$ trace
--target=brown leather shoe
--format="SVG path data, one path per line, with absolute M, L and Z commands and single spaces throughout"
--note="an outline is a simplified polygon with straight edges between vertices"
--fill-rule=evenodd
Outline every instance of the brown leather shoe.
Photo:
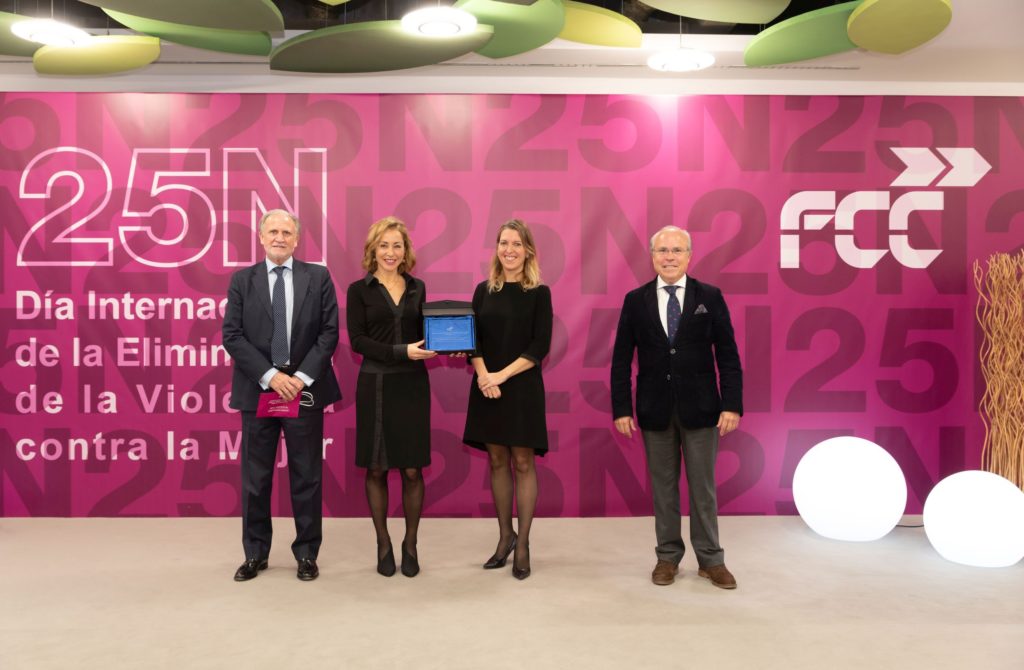
M 705 568 L 701 568 L 698 572 L 698 576 L 709 579 L 714 586 L 724 589 L 733 589 L 737 588 L 736 580 L 724 564 Z
M 678 565 L 665 560 L 659 560 L 652 572 L 652 582 L 656 585 L 669 585 L 673 583 L 679 571 Z

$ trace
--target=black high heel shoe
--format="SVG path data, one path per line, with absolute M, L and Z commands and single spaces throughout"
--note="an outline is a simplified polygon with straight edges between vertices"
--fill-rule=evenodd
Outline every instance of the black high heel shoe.
M 402 556 L 401 573 L 407 577 L 414 577 L 419 573 L 420 569 L 418 558 L 409 552 L 406 547 L 406 542 L 403 541 L 401 546 L 402 552 Z
M 377 571 L 381 576 L 390 577 L 394 575 L 396 571 L 396 566 L 394 556 L 393 547 L 389 541 L 387 552 L 381 557 L 378 549 Z
M 513 552 L 517 545 L 517 535 L 513 533 L 512 538 L 504 553 L 496 553 L 489 558 L 483 565 L 483 569 L 497 569 L 502 568 L 506 565 L 509 555 Z
M 513 560 L 512 575 L 519 580 L 524 580 L 530 576 L 531 570 L 529 559 L 529 543 L 527 543 L 521 547 L 525 556 L 525 567 L 519 567 L 514 556 Z M 516 553 L 518 554 L 518 549 Z

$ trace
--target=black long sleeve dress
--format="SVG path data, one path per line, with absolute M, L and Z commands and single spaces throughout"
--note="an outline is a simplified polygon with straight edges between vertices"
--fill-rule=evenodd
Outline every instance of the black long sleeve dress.
M 486 281 L 476 287 L 472 303 L 476 317 L 477 337 L 477 356 L 482 357 L 489 371 L 498 371 L 520 357 L 531 360 L 535 366 L 510 378 L 500 386 L 501 398 L 487 399 L 478 389 L 476 373 L 472 379 L 463 442 L 474 448 L 485 449 L 486 443 L 531 448 L 542 457 L 548 450 L 545 404 L 545 392 L 540 364 L 550 349 L 553 316 L 550 288 L 544 285 L 524 291 L 519 283 L 506 282 L 500 291 L 489 294 Z
M 387 290 L 371 273 L 348 286 L 346 307 L 348 332 L 353 351 L 363 356 L 356 388 L 356 466 L 370 468 L 421 468 L 430 464 L 430 399 L 429 378 L 424 361 L 407 358 L 407 345 L 423 339 L 422 306 L 426 297 L 425 284 L 406 273 L 406 291 L 396 306 Z

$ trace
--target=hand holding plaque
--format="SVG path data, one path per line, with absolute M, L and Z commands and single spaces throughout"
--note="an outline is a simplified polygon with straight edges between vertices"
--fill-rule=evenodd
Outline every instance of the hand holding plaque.
M 410 360 L 425 360 L 437 356 L 437 352 L 423 348 L 426 340 L 420 340 L 420 341 L 408 344 L 406 349 L 407 355 Z

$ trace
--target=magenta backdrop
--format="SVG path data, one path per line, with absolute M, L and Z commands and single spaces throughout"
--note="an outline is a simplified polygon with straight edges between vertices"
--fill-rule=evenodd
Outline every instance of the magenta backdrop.
M 252 229 L 262 208 L 291 207 L 304 222 L 299 257 L 328 264 L 340 292 L 358 276 L 364 232 L 374 219 L 393 213 L 409 223 L 430 299 L 467 298 L 483 274 L 497 224 L 513 216 L 524 218 L 536 232 L 544 278 L 553 290 L 556 318 L 553 346 L 544 366 L 552 450 L 540 463 L 540 514 L 571 516 L 650 514 L 642 446 L 612 433 L 607 365 L 623 293 L 653 276 L 645 244 L 652 231 L 670 222 L 690 229 L 695 244 L 691 275 L 722 287 L 730 305 L 745 370 L 746 412 L 739 430 L 721 442 L 719 503 L 725 514 L 792 514 L 791 477 L 801 455 L 820 439 L 847 433 L 874 440 L 893 453 L 909 479 L 908 512 L 918 512 L 937 478 L 978 464 L 983 429 L 975 411 L 980 391 L 972 262 L 1022 243 L 1024 106 L 1019 98 L 300 95 L 1 94 L 0 107 L 0 207 L 3 217 L 0 515 L 230 515 L 238 512 L 237 416 L 225 411 L 230 365 L 219 355 L 220 307 L 231 271 L 260 258 Z M 491 513 L 484 457 L 460 444 L 470 378 L 464 363 L 432 363 L 434 463 L 426 472 L 428 514 L 477 517 Z M 333 516 L 365 515 L 361 469 L 354 468 L 354 380 L 358 366 L 344 334 L 334 363 L 346 396 L 326 423 L 325 510 Z M 288 513 L 286 478 L 278 478 L 275 513 Z M 91 305 L 115 300 L 119 314 Z M 899 157 L 892 146 L 918 148 Z

